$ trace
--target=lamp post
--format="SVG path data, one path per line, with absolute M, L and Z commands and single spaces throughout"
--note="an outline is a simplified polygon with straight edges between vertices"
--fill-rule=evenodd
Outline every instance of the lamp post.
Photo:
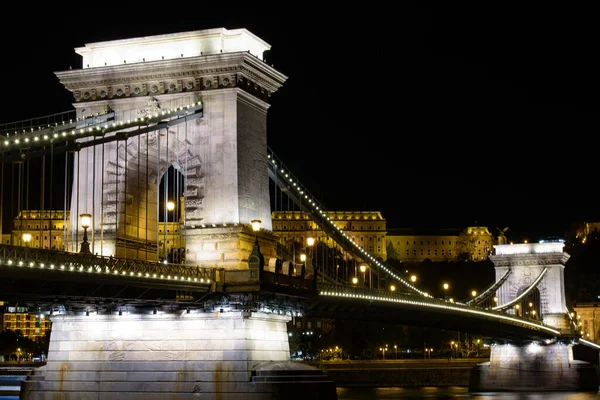
M 255 239 L 252 253 L 248 256 L 248 261 L 250 272 L 250 278 L 253 279 L 260 280 L 264 266 L 264 257 L 260 251 L 260 247 L 258 241 L 258 232 L 261 228 L 261 220 L 252 220 L 251 222 L 252 228 L 255 233 Z
M 382 347 L 384 348 L 380 348 L 380 350 L 382 353 L 383 360 L 385 361 L 385 352 L 388 350 L 387 347 Z
M 302 264 L 301 268 L 301 272 L 300 274 L 302 279 L 304 279 L 306 272 L 306 261 L 307 257 L 305 253 L 301 253 L 300 255 L 300 259 Z
M 361 264 L 359 268 L 360 270 L 363 274 L 363 283 L 366 287 L 366 272 L 367 266 L 365 264 Z
M 80 222 L 83 229 L 84 229 L 83 240 L 81 244 L 80 253 L 85 254 L 91 254 L 90 247 L 87 236 L 87 230 L 90 226 L 92 214 L 81 214 L 80 217 Z
M 170 232 L 169 225 L 169 212 L 173 211 L 175 207 L 175 203 L 172 201 L 168 201 L 166 205 L 167 213 L 166 223 L 165 226 L 165 260 L 169 262 L 169 258 L 168 256 L 169 252 L 169 248 L 168 244 L 169 240 L 168 236 L 168 232 Z M 173 244 L 172 246 L 173 241 L 171 241 L 171 249 L 173 249 Z M 170 260 L 170 262 L 176 262 L 176 260 Z
M 444 293 L 444 300 L 447 301 L 447 292 L 449 288 L 449 284 L 448 283 L 444 283 L 443 285 Z
M 22 236 L 23 240 L 25 243 L 25 247 L 29 247 L 29 242 L 31 241 L 31 237 L 32 237 L 30 233 L 24 233 Z
M 313 274 L 314 274 L 313 278 L 316 279 L 316 274 L 317 274 L 314 257 L 314 250 L 313 246 L 315 242 L 315 239 L 312 237 L 307 237 L 306 242 L 307 240 L 307 245 L 310 249 L 310 254 L 311 262 L 313 270 Z

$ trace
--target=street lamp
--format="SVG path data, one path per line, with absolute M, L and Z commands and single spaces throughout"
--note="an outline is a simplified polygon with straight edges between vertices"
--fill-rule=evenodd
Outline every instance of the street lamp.
M 313 246 L 315 242 L 315 238 L 311 237 L 307 237 L 306 242 L 307 240 L 307 245 L 310 249 L 310 254 L 311 262 L 313 270 L 313 278 L 316 279 L 317 275 L 317 273 L 315 265 L 314 254 L 314 250 Z
M 449 288 L 449 284 L 448 283 L 444 283 L 443 285 L 444 293 L 444 300 L 447 300 L 447 292 Z
M 471 293 L 472 297 L 476 297 L 477 293 L 477 292 L 476 290 L 472 290 Z
M 80 214 L 80 219 L 81 227 L 84 229 L 83 240 L 81 244 L 80 253 L 85 254 L 91 254 L 90 247 L 90 246 L 87 240 L 87 229 L 90 227 L 92 214 Z
M 30 233 L 24 233 L 22 236 L 24 243 L 25 241 L 25 246 L 28 247 L 32 237 Z
M 391 284 L 393 285 L 390 285 L 390 290 L 391 292 L 395 292 L 396 288 L 395 285 Z
M 175 207 L 175 203 L 172 201 L 168 201 L 166 205 L 167 212 L 165 228 L 165 260 L 168 260 L 169 248 L 168 243 L 169 241 L 168 232 L 170 232 L 169 225 L 169 212 L 173 211 Z M 173 249 L 173 241 L 172 239 L 171 242 L 171 249 Z M 171 259 L 170 262 L 175 262 L 175 260 Z M 174 234 L 172 238 L 173 239 L 174 239 Z
M 261 220 L 252 220 L 251 222 L 252 228 L 255 233 L 255 244 L 258 244 L 257 235 L 258 232 L 261 228 Z
M 167 206 L 167 210 L 169 211 L 173 211 L 175 207 L 175 203 L 172 201 L 168 201 Z
M 380 348 L 380 352 L 381 351 L 383 356 L 383 360 L 385 360 L 385 352 L 388 350 L 387 347 L 382 347 L 384 348 Z
M 354 277 L 352 278 L 352 282 L 355 286 L 358 282 L 358 278 Z
M 397 345 L 394 345 L 395 353 L 395 359 L 397 359 Z
M 416 275 L 412 275 L 410 278 L 411 282 L 414 283 L 415 283 L 417 279 Z
M 363 264 L 361 264 L 359 268 L 360 270 L 363 274 L 363 285 L 364 283 L 366 287 L 366 273 L 367 265 Z
M 264 257 L 260 251 L 260 247 L 258 241 L 258 232 L 261 228 L 261 220 L 252 220 L 251 222 L 252 228 L 255 233 L 255 240 L 252 252 L 248 258 L 249 267 L 250 269 L 251 277 L 255 279 L 260 280 L 264 266 Z
M 302 262 L 301 271 L 301 277 L 304 279 L 306 272 L 306 261 L 307 257 L 305 253 L 301 253 L 300 256 L 300 261 Z

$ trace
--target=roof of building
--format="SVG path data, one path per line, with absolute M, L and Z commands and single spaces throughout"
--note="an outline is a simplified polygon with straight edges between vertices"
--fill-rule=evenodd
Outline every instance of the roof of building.
M 411 228 L 387 228 L 387 236 L 458 236 L 465 228 L 427 228 L 429 229 L 421 228 L 417 229 Z

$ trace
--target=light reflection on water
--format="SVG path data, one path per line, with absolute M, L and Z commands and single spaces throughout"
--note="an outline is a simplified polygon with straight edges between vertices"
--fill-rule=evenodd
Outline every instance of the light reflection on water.
M 595 392 L 520 392 L 516 393 L 508 392 L 469 393 L 467 387 L 429 387 L 413 388 L 391 387 L 369 388 L 371 387 L 337 387 L 338 400 L 363 400 L 386 399 L 401 399 L 405 400 L 428 399 L 434 400 L 449 399 L 490 400 L 600 400 L 600 394 Z

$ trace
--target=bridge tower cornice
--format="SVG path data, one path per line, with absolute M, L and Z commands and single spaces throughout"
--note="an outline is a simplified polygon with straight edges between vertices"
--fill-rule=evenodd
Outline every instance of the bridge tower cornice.
M 247 52 L 234 53 L 127 64 L 63 71 L 55 73 L 65 88 L 73 93 L 76 103 L 80 103 L 108 99 L 134 98 L 149 95 L 172 94 L 196 92 L 204 93 L 218 89 L 238 87 L 268 102 L 270 96 L 282 86 L 287 77 L 256 57 Z M 122 89 L 119 96 L 118 87 Z
M 538 253 L 536 254 L 524 254 L 502 255 L 492 255 L 488 257 L 494 264 L 497 267 L 529 266 L 550 265 L 561 265 L 564 269 L 564 265 L 570 257 L 570 255 L 566 253 Z

